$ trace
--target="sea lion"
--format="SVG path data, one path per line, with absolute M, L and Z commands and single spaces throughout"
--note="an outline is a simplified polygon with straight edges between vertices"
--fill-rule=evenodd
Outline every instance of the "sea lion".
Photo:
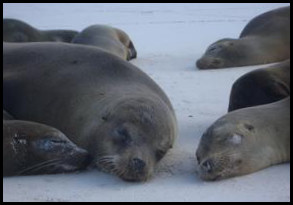
M 137 53 L 132 42 L 129 37 L 125 32 L 120 29 L 104 25 L 93 25 L 86 28 L 77 35 L 75 37 L 72 41 L 72 43 L 96 46 L 121 58 L 125 60 L 130 60 L 137 57 Z
M 50 174 L 74 171 L 85 168 L 89 161 L 89 155 L 87 151 L 78 147 L 74 144 L 62 133 L 58 130 L 48 126 L 38 123 L 15 120 L 3 120 L 3 176 L 27 175 L 38 174 Z
M 251 20 L 245 27 L 241 33 L 239 39 L 226 38 L 218 41 L 210 45 L 202 57 L 196 62 L 196 66 L 200 69 L 211 69 L 252 65 L 271 63 L 285 60 L 290 58 L 290 6 L 284 7 L 273 10 L 260 15 Z
M 71 42 L 72 38 L 79 32 L 72 30 L 41 30 L 37 29 L 26 23 L 22 21 L 14 19 L 3 19 L 3 41 L 8 42 L 35 42 L 50 41 L 67 42 Z
M 161 159 L 172 146 L 177 135 L 177 126 L 175 114 L 169 99 L 157 84 L 137 67 L 115 56 L 94 47 L 61 43 L 29 43 L 25 44 L 3 43 L 3 107 L 14 116 L 20 119 L 40 122 L 54 127 L 65 133 L 67 137 L 80 147 L 88 150 L 93 158 L 93 162 L 99 169 L 116 174 L 123 179 L 129 181 L 145 181 L 152 175 L 155 164 Z
M 290 96 L 288 98 L 269 104 L 240 109 L 229 113 L 222 117 L 209 127 L 202 137 L 196 153 L 197 160 L 199 165 L 199 169 L 198 173 L 201 178 L 205 180 L 214 180 L 243 175 L 258 171 L 269 166 L 290 161 Z
M 290 60 L 285 61 L 268 67 L 258 69 L 250 72 L 242 76 L 233 84 L 230 96 L 229 106 L 228 110 L 229 112 L 237 109 L 264 104 L 271 103 L 282 99 L 290 96 Z

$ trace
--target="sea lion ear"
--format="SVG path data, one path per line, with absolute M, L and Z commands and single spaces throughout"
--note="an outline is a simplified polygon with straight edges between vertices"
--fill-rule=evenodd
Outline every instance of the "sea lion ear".
M 238 134 L 234 133 L 230 139 L 229 140 L 230 142 L 237 145 L 237 144 L 241 144 L 243 136 Z
M 254 131 L 254 127 L 251 123 L 247 122 L 241 122 L 243 123 L 239 123 L 237 127 L 241 133 L 248 133 L 246 134 L 250 133 L 253 133 Z
M 249 131 L 253 131 L 254 130 L 254 126 L 250 124 L 246 123 L 244 123 L 244 127 Z

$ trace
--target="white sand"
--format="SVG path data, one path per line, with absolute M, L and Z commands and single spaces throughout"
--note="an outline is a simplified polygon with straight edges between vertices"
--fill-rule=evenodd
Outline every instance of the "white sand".
M 290 201 L 290 164 L 274 166 L 250 175 L 214 182 L 204 182 L 195 175 L 195 153 L 201 134 L 218 118 L 227 112 L 230 91 L 232 83 L 242 74 L 263 66 L 255 66 L 217 70 L 200 71 L 195 66 L 195 62 L 203 53 L 209 44 L 223 37 L 232 37 L 237 38 L 240 32 L 250 19 L 263 12 L 286 5 L 281 3 L 254 4 L 92 4 L 3 4 L 3 17 L 18 18 L 23 20 L 40 29 L 54 29 L 59 28 L 80 30 L 92 24 L 107 24 L 118 27 L 124 30 L 131 36 L 138 52 L 138 59 L 131 61 L 152 77 L 164 90 L 170 98 L 175 109 L 179 126 L 179 136 L 174 147 L 158 166 L 154 176 L 151 180 L 145 183 L 126 183 L 115 176 L 91 170 L 80 173 L 40 176 L 3 178 L 3 201 Z

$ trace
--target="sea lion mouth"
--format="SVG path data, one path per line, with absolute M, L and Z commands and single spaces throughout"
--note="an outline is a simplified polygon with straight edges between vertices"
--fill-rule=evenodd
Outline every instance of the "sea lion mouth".
M 197 173 L 202 180 L 209 181 L 215 181 L 224 179 L 236 176 L 238 175 L 239 169 L 237 161 L 233 162 L 233 164 L 230 160 L 230 162 L 221 160 L 222 161 L 207 160 L 206 161 L 198 165 L 198 168 Z
M 205 58 L 202 58 L 198 60 L 197 59 L 196 66 L 200 69 L 215 69 L 224 67 L 223 60 L 219 59 L 221 58 L 203 57 Z
M 122 163 L 122 160 L 120 156 L 116 155 L 112 156 L 105 156 L 101 157 L 96 161 L 96 165 L 99 170 L 108 173 L 113 174 L 128 182 L 138 182 L 147 181 L 150 175 L 147 170 L 148 170 L 146 164 L 143 160 L 136 158 L 134 158 L 130 160 L 126 163 Z
M 221 159 L 221 162 L 217 161 L 214 159 L 209 158 L 209 159 L 204 160 L 201 162 L 198 161 L 197 172 L 198 176 L 203 180 L 208 181 L 214 181 L 222 179 L 228 172 L 226 169 L 228 168 L 226 167 L 225 167 L 223 162 Z
M 202 168 L 198 168 L 200 169 L 197 172 L 197 173 L 202 180 L 207 181 L 216 181 L 222 179 L 223 177 L 222 173 L 218 172 L 213 172 L 206 170 Z

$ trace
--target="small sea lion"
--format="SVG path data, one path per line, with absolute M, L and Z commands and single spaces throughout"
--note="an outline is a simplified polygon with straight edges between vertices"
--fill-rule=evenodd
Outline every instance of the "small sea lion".
M 37 29 L 26 23 L 22 21 L 14 19 L 3 19 L 3 41 L 8 42 L 37 42 L 50 41 L 67 42 L 71 42 L 71 41 L 78 32 L 73 30 L 41 30 Z
M 270 63 L 282 61 L 290 58 L 290 6 L 287 7 L 279 8 L 260 15 L 251 20 L 242 31 L 238 39 L 225 38 L 215 42 L 209 46 L 203 56 L 196 62 L 196 66 L 200 69 L 213 69 L 231 67 L 235 67 Z
M 129 37 L 125 32 L 120 29 L 104 25 L 93 25 L 86 28 L 77 35 L 75 37 L 72 41 L 72 43 L 88 45 L 93 46 L 95 46 L 115 55 L 125 60 L 130 60 L 137 57 L 137 52 L 132 42 Z

